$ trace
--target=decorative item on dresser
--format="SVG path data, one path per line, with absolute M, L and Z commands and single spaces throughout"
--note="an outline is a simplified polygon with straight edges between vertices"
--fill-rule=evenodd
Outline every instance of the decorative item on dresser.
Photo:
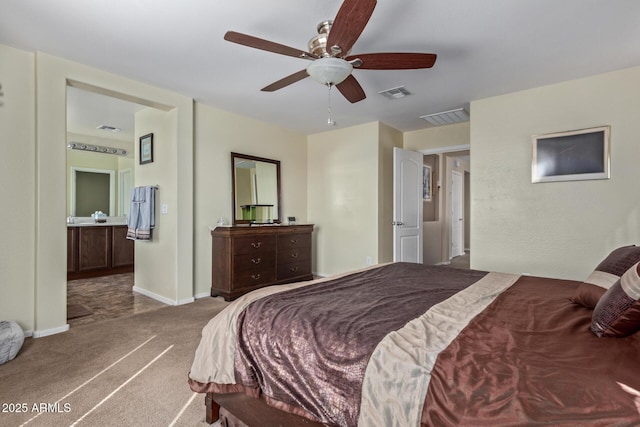
M 211 296 L 222 296 L 229 301 L 253 290 L 267 286 L 312 279 L 311 266 L 311 236 L 313 224 L 303 225 L 243 226 L 217 227 L 212 230 L 212 281 Z

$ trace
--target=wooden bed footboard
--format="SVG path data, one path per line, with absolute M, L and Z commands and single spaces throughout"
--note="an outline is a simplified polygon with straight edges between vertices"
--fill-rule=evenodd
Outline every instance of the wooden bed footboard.
M 250 427 L 256 426 L 265 427 L 276 426 L 299 427 L 321 427 L 324 425 L 293 414 L 291 414 L 269 406 L 266 402 L 261 399 L 252 398 L 244 393 L 230 393 L 224 394 L 206 393 L 205 399 L 206 413 L 206 423 L 211 424 L 218 420 L 221 407 Z
M 219 415 L 220 405 L 214 401 L 213 393 L 209 392 L 210 393 L 206 393 L 205 397 L 206 415 L 205 419 L 207 424 L 212 424 L 219 419 Z

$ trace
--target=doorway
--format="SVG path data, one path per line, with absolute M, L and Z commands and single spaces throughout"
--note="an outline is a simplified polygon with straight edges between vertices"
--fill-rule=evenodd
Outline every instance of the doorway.
M 469 265 L 470 249 L 469 233 L 471 216 L 470 179 L 471 174 L 469 145 L 421 151 L 425 159 L 425 164 L 431 164 L 433 173 L 431 201 L 425 201 L 425 206 L 429 206 L 432 211 L 431 215 L 425 214 L 431 211 L 425 210 L 424 234 L 424 263 L 432 265 L 445 265 L 452 264 L 457 255 L 456 263 L 460 260 L 464 261 L 463 265 Z M 462 189 L 456 190 L 456 209 L 455 222 L 453 218 L 453 203 L 452 190 L 454 178 L 452 171 L 459 173 L 455 176 L 461 179 Z M 455 252 L 452 251 L 453 233 L 456 235 Z M 457 195 L 461 193 L 462 197 L 461 202 Z M 462 234 L 461 242 L 457 237 Z
M 450 236 L 451 242 L 451 250 L 449 258 L 453 258 L 464 255 L 464 196 L 463 192 L 464 190 L 463 173 L 452 169 L 451 174 L 451 199 L 450 204 L 451 208 L 450 215 L 451 232 Z
M 135 113 L 145 107 L 134 103 L 72 86 L 67 86 L 67 214 L 69 218 L 67 230 L 67 322 L 71 326 L 127 315 L 165 305 L 148 297 L 134 293 L 134 242 L 125 239 L 130 190 L 134 185 L 135 155 Z M 95 225 L 91 214 L 101 210 L 107 217 L 107 223 Z

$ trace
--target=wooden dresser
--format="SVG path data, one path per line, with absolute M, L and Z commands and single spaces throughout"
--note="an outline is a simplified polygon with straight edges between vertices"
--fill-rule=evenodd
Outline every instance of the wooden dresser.
M 217 227 L 211 231 L 212 239 L 212 296 L 223 296 L 228 302 L 250 291 L 263 287 L 272 285 L 312 279 L 311 264 L 311 236 L 313 225 L 280 225 L 276 226 L 247 226 Z

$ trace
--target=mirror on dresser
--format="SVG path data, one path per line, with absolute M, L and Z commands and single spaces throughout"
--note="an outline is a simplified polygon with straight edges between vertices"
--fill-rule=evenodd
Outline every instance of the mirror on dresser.
M 231 152 L 232 179 L 233 225 L 256 223 L 257 224 L 280 223 L 282 219 L 281 214 L 281 204 L 280 161 Z

